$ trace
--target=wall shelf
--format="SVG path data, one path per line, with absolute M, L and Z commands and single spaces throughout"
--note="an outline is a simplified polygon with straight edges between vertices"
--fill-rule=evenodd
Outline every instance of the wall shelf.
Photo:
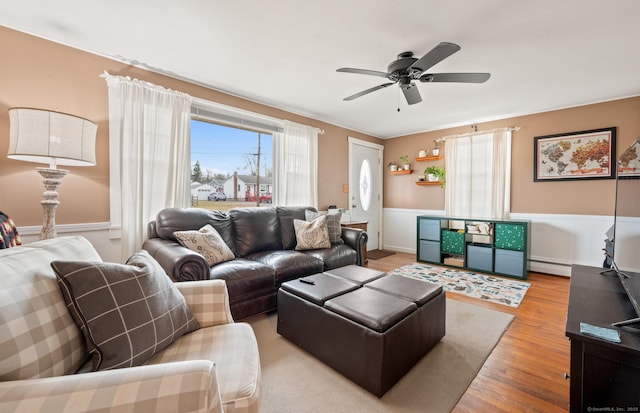
M 399 170 L 395 171 L 390 171 L 390 174 L 395 175 L 401 175 L 410 174 L 414 171 L 412 170 Z
M 426 186 L 441 185 L 441 182 L 439 181 L 418 181 L 417 180 L 416 185 L 422 186 Z
M 428 161 L 432 161 L 439 160 L 443 158 L 443 155 L 436 155 L 438 156 L 433 156 L 417 157 L 415 160 L 419 162 Z

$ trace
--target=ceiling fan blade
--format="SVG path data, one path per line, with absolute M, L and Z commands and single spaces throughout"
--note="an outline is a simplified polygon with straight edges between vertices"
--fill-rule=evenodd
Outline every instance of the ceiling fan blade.
M 385 72 L 364 69 L 350 68 L 340 68 L 335 71 L 340 72 L 349 73 L 362 74 L 386 78 L 388 74 Z
M 483 83 L 487 81 L 490 77 L 490 73 L 437 73 L 433 74 L 424 74 L 419 78 L 421 82 L 450 82 L 473 83 Z
M 451 43 L 446 42 L 442 42 L 435 47 L 412 65 L 411 68 L 416 69 L 423 71 L 427 70 L 436 64 L 460 50 L 461 48 L 459 45 Z
M 419 103 L 422 101 L 419 91 L 416 85 L 413 82 L 409 84 L 404 84 L 400 86 L 406 99 L 408 104 L 411 105 Z
M 394 84 L 395 83 L 386 83 L 368 89 L 363 91 L 347 97 L 342 100 L 346 101 L 350 101 L 380 89 L 382 89 Z

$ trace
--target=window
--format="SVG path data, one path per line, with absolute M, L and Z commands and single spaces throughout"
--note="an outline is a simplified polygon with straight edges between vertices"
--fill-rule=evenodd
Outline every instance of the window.
M 511 129 L 505 129 L 473 134 L 447 139 L 445 145 L 445 163 L 447 171 L 447 185 L 445 195 L 445 214 L 451 216 L 482 218 L 508 218 L 510 207 Z
M 362 163 L 360 171 L 359 184 L 359 190 L 360 200 L 362 207 L 364 211 L 368 211 L 371 203 L 371 169 L 368 161 L 365 159 Z
M 292 205 L 309 205 L 317 208 L 317 137 L 320 129 L 286 120 L 282 120 L 217 103 L 194 98 L 191 108 L 192 119 L 197 122 L 202 122 L 218 126 L 225 125 L 226 130 L 239 130 L 258 138 L 254 146 L 233 153 L 261 154 L 253 156 L 261 161 L 261 167 L 255 167 L 261 174 L 249 175 L 257 179 L 238 182 L 232 187 L 227 178 L 228 191 L 234 193 L 233 199 L 239 202 L 246 201 L 256 204 L 272 203 L 283 206 Z M 202 172 L 202 167 L 196 158 L 206 154 L 193 154 L 192 165 L 196 176 L 198 171 Z M 234 173 L 235 178 L 248 170 L 235 170 L 226 174 Z M 236 141 L 222 138 L 224 144 L 236 143 Z M 257 190 L 261 185 L 265 185 L 264 190 Z M 196 129 L 201 125 L 194 123 Z M 266 171 L 263 166 L 269 164 Z M 245 161 L 252 162 L 245 156 Z M 215 209 L 221 209 L 219 204 Z M 227 192 L 227 187 L 222 188 Z
M 273 165 L 272 134 L 193 119 L 191 123 L 191 204 L 201 208 L 225 210 L 235 207 L 271 204 L 273 191 Z

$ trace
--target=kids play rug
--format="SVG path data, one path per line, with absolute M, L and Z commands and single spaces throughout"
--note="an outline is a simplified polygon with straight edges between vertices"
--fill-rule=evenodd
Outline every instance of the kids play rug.
M 388 273 L 417 279 L 441 285 L 445 291 L 462 294 L 515 308 L 519 306 L 530 286 L 527 282 L 511 280 L 505 278 L 463 270 L 457 270 L 451 268 L 414 263 L 394 270 Z

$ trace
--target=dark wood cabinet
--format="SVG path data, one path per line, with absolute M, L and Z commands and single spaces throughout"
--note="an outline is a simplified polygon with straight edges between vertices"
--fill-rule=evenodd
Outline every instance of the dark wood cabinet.
M 570 412 L 640 412 L 640 323 L 632 327 L 615 328 L 610 324 L 637 317 L 636 313 L 616 274 L 601 275 L 602 268 L 574 265 L 572 269 L 571 276 L 566 328 L 566 335 L 571 340 L 570 383 Z M 602 327 L 615 329 L 620 332 L 621 343 L 614 343 L 580 333 L 580 322 Z M 640 274 L 630 274 L 639 278 Z
M 343 227 L 348 227 L 353 228 L 360 229 L 366 232 L 367 232 L 367 226 L 368 222 L 366 221 L 354 221 L 350 222 L 342 222 L 341 225 Z M 365 265 L 368 261 L 367 252 L 367 247 L 365 243 L 363 252 L 364 260 Z

